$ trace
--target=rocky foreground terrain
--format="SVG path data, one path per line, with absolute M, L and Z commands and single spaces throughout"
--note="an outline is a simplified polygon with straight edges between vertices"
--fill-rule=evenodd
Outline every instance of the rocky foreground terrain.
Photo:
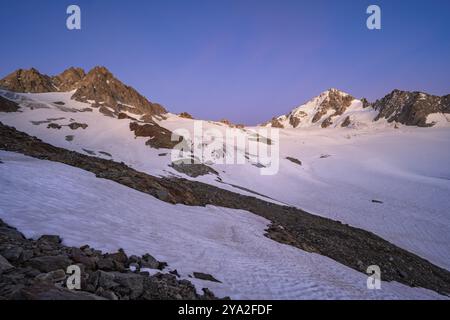
M 103 253 L 86 245 L 81 247 L 70 247 L 63 245 L 60 237 L 56 235 L 44 235 L 36 240 L 28 239 L 16 229 L 11 227 L 0 220 L 0 299 L 42 300 L 150 300 L 187 299 L 191 300 L 204 299 L 217 299 L 212 292 L 205 288 L 202 295 L 198 294 L 193 284 L 187 280 L 179 280 L 177 271 L 163 272 L 168 264 L 158 261 L 147 253 L 141 257 L 133 256 L 128 257 L 123 250 L 113 253 Z M 67 289 L 66 285 L 69 275 L 66 271 L 69 265 L 76 265 L 80 267 L 81 273 L 81 290 Z M 201 273 L 195 273 L 194 277 L 200 278 L 211 281 L 215 280 L 212 276 Z M 153 275 L 149 275 L 148 269 L 161 270 Z

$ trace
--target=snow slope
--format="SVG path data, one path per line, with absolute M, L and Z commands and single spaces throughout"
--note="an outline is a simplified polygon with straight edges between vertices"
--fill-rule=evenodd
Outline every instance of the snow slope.
M 262 176 L 259 168 L 249 163 L 238 165 L 211 165 L 219 174 L 223 182 L 217 181 L 217 176 L 210 174 L 195 179 L 226 189 L 301 208 L 315 214 L 331 218 L 375 233 L 401 247 L 417 254 L 433 263 L 450 270 L 450 173 L 450 128 L 421 128 L 401 126 L 394 130 L 394 124 L 378 121 L 376 125 L 366 126 L 362 125 L 351 128 L 300 128 L 280 130 L 280 168 L 276 175 Z M 96 156 L 110 158 L 98 151 L 110 153 L 115 161 L 122 161 L 138 170 L 154 175 L 176 175 L 192 179 L 170 168 L 170 150 L 164 149 L 156 150 L 145 145 L 146 138 L 135 138 L 129 127 L 130 119 L 119 120 L 105 116 L 96 109 L 91 112 L 73 112 L 52 103 L 56 101 L 65 101 L 65 107 L 81 110 L 90 105 L 70 100 L 71 93 L 17 94 L 16 99 L 23 99 L 21 113 L 0 113 L 0 121 L 57 146 L 84 153 L 88 150 L 95 152 Z M 171 131 L 182 127 L 193 134 L 194 120 L 181 118 L 168 113 L 166 118 L 157 122 Z M 60 130 L 47 129 L 47 123 L 36 125 L 30 121 L 45 121 L 50 118 L 65 118 L 52 121 L 63 125 L 75 121 L 89 125 L 87 129 L 72 130 L 64 126 Z M 200 121 L 205 129 L 214 129 L 223 133 L 228 127 L 216 122 Z M 290 161 L 285 157 L 293 157 L 303 162 L 301 166 Z M 359 114 L 358 104 L 349 108 Z M 66 141 L 66 135 L 74 135 L 73 141 Z M 248 135 L 255 128 L 244 128 Z M 371 200 L 378 200 L 384 203 L 375 203 Z
M 24 232 L 29 237 L 36 237 L 42 234 L 60 234 L 65 244 L 79 246 L 85 244 L 104 250 L 113 251 L 121 247 L 129 254 L 141 254 L 149 252 L 160 260 L 168 262 L 171 268 L 177 268 L 183 277 L 194 271 L 209 272 L 224 283 L 223 284 L 194 280 L 197 287 L 209 287 L 219 296 L 228 295 L 233 298 L 270 299 L 438 299 L 445 298 L 425 289 L 412 288 L 396 283 L 382 283 L 381 290 L 367 290 L 365 275 L 341 265 L 330 259 L 275 242 L 263 236 L 268 221 L 262 218 L 244 211 L 212 207 L 189 207 L 164 203 L 152 197 L 108 180 L 96 178 L 93 174 L 61 164 L 31 158 L 13 153 L 0 151 L 0 184 L 2 188 L 0 195 L 0 218 Z
M 309 212 L 336 220 L 371 231 L 399 246 L 417 254 L 446 269 L 450 270 L 450 167 L 450 128 L 416 128 L 402 127 L 398 129 L 357 130 L 347 129 L 282 129 L 280 135 L 280 169 L 277 175 L 269 176 L 262 176 L 244 166 L 228 166 L 225 173 L 221 173 L 223 180 L 236 185 L 251 189 L 286 204 L 301 208 Z M 301 167 L 285 158 L 292 157 L 302 161 Z M 372 200 L 378 200 L 384 203 L 373 203 Z

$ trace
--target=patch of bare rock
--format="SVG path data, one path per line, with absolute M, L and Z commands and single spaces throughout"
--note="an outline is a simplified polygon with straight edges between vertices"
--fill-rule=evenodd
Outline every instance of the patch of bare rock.
M 200 163 L 186 163 L 181 160 L 179 160 L 171 163 L 169 166 L 179 172 L 195 178 L 196 177 L 205 175 L 209 174 L 213 174 L 218 175 L 218 172 L 212 168 L 204 164 Z
M 179 117 L 189 119 L 193 119 L 192 115 L 186 112 L 181 112 L 179 115 Z
M 162 148 L 172 149 L 179 143 L 182 141 L 182 137 L 177 136 L 175 140 L 172 140 L 172 132 L 158 125 L 156 122 L 152 121 L 141 125 L 139 123 L 135 122 L 130 123 L 130 130 L 133 131 L 136 137 L 148 137 L 146 144 L 147 145 L 157 149 Z
M 0 112 L 17 112 L 19 109 L 20 108 L 18 104 L 12 101 L 1 96 L 0 97 Z
M 293 163 L 294 163 L 301 166 L 302 164 L 302 162 L 298 159 L 293 157 L 287 156 L 286 159 L 292 162 Z

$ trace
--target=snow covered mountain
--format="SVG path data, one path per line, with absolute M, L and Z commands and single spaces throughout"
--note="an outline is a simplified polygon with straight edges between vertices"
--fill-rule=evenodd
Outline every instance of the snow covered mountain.
M 73 67 L 54 77 L 42 75 L 36 70 L 19 70 L 0 81 L 0 184 L 4 189 L 0 196 L 0 218 L 32 237 L 45 233 L 59 233 L 66 245 L 79 246 L 87 243 L 100 249 L 113 251 L 123 247 L 129 254 L 141 255 L 149 251 L 199 287 L 208 286 L 216 295 L 237 298 L 364 298 L 446 298 L 445 293 L 450 291 L 450 247 L 449 183 L 450 133 L 447 123 L 449 98 L 396 91 L 372 104 L 335 89 L 328 90 L 290 113 L 272 120 L 267 126 L 280 127 L 279 140 L 273 142 L 279 149 L 279 173 L 263 177 L 260 172 L 264 164 L 252 161 L 252 154 L 245 148 L 235 150 L 249 160 L 242 164 L 201 163 L 186 167 L 172 163 L 171 153 L 174 143 L 169 139 L 173 131 L 183 128 L 195 139 L 197 125 L 223 133 L 233 127 L 261 147 L 268 145 L 267 139 L 259 139 L 254 127 L 236 127 L 226 122 L 195 120 L 187 113 L 175 116 L 116 79 L 106 68 L 97 67 L 87 73 Z M 367 290 L 365 269 L 373 263 L 383 266 L 383 290 Z M 196 271 L 206 271 L 218 279 L 220 283 L 189 279 L 189 275 Z
M 440 97 L 418 92 L 409 92 L 396 90 L 374 103 L 370 103 L 364 98 L 359 100 L 344 92 L 334 89 L 329 89 L 306 103 L 294 109 L 289 114 L 276 117 L 263 125 L 280 128 L 343 127 L 355 128 L 380 125 L 378 123 L 394 123 L 426 127 L 437 125 L 450 125 L 450 95 Z

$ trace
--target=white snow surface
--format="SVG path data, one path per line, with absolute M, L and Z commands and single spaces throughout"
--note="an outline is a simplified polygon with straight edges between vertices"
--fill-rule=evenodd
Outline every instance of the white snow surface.
M 314 214 L 326 217 L 373 232 L 389 241 L 422 257 L 450 271 L 450 185 L 450 130 L 449 126 L 426 128 L 408 127 L 379 121 L 373 125 L 366 125 L 364 120 L 359 125 L 352 128 L 300 128 L 280 130 L 280 168 L 276 175 L 262 176 L 258 167 L 248 163 L 241 165 L 212 165 L 224 183 L 217 181 L 217 176 L 210 174 L 195 179 L 218 187 L 280 203 L 295 206 Z M 71 93 L 15 94 L 2 91 L 22 104 L 21 113 L 0 113 L 0 121 L 54 145 L 83 153 L 87 150 L 94 151 L 98 157 L 111 158 L 98 151 L 110 153 L 115 161 L 121 161 L 138 170 L 154 175 L 175 175 L 190 179 L 170 168 L 170 150 L 164 149 L 156 150 L 145 145 L 146 138 L 135 138 L 129 127 L 130 119 L 119 120 L 105 116 L 96 109 L 91 112 L 75 112 L 91 105 L 70 100 Z M 167 114 L 166 119 L 158 120 L 159 125 L 173 131 L 181 127 L 193 132 L 194 120 L 181 118 L 172 114 Z M 36 125 L 30 121 L 65 118 L 51 121 L 64 126 L 72 121 L 89 124 L 88 128 L 75 130 L 63 127 L 59 130 L 47 128 L 47 123 Z M 213 128 L 223 132 L 228 127 L 217 122 L 201 121 L 205 128 Z M 255 289 L 253 294 L 238 292 L 237 297 L 259 297 L 260 290 Z M 192 208 L 180 210 L 186 212 L 206 212 L 214 209 Z M 175 258 L 175 252 L 171 258 L 189 269 L 193 262 L 180 263 L 183 257 Z M 207 270 L 193 270 L 220 276 L 218 269 L 211 268 Z M 303 162 L 301 166 L 290 161 L 285 157 L 293 157 Z M 149 252 L 156 253 L 158 243 L 152 243 Z M 257 195 L 232 186 L 239 186 L 261 194 Z M 354 112 L 365 118 L 358 110 L 359 106 L 356 101 Z M 103 201 L 99 201 L 90 212 L 94 213 Z M 165 208 L 167 204 L 156 201 L 158 208 Z M 432 115 L 429 121 L 439 120 L 440 115 Z M 74 207 L 81 205 L 75 201 L 65 206 Z M 66 141 L 66 135 L 74 135 L 73 141 Z M 64 106 L 55 105 L 56 100 L 65 102 Z M 222 213 L 236 212 L 215 208 Z M 120 236 L 116 246 L 127 246 L 118 242 L 123 240 Z M 112 211 L 115 205 L 112 199 L 109 205 Z M 301 296 L 298 292 L 289 297 L 296 298 Z M 126 206 L 134 212 L 134 204 Z M 254 128 L 244 128 L 248 134 Z M 162 210 L 161 220 L 167 212 Z M 107 245 L 99 241 L 98 247 Z M 274 292 L 266 297 L 276 297 Z M 375 203 L 371 200 L 378 200 L 384 203 Z M 85 235 L 79 235 L 80 243 Z M 280 292 L 279 297 L 288 297 Z M 306 269 L 305 273 L 315 271 Z
M 227 295 L 235 299 L 438 299 L 446 298 L 431 291 L 419 288 L 411 288 L 394 282 L 390 283 L 383 282 L 380 290 L 368 290 L 366 286 L 366 276 L 320 255 L 312 254 L 271 240 L 263 236 L 268 221 L 245 211 L 220 208 L 212 206 L 202 207 L 191 207 L 167 204 L 147 195 L 108 180 L 100 179 L 85 171 L 62 164 L 31 158 L 15 153 L 0 151 L 0 184 L 2 188 L 0 195 L 0 217 L 23 232 L 29 237 L 37 237 L 43 234 L 57 234 L 62 236 L 64 244 L 78 246 L 85 244 L 111 252 L 123 247 L 128 254 L 143 254 L 149 252 L 160 260 L 168 262 L 170 267 L 178 269 L 183 278 L 195 271 L 210 273 L 220 280 L 222 284 L 192 279 L 198 288 L 208 287 L 221 297 Z

